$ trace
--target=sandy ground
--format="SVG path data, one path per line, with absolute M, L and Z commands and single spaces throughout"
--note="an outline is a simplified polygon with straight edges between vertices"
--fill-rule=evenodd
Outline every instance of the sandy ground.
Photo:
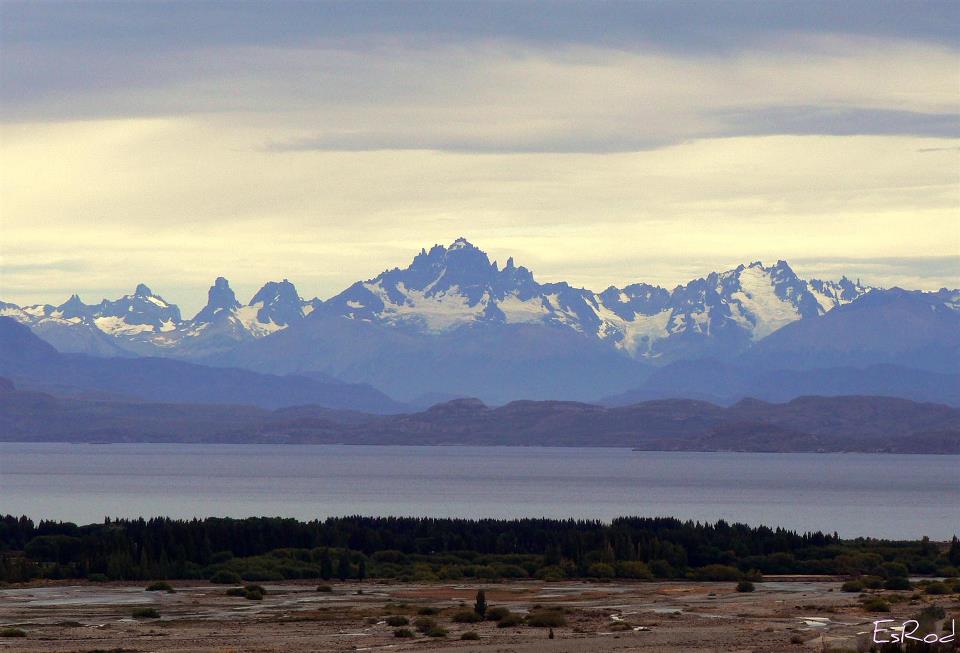
M 754 593 L 735 593 L 733 583 L 659 582 L 655 583 L 523 582 L 488 584 L 389 584 L 376 582 L 333 584 L 333 592 L 317 592 L 315 583 L 263 583 L 268 593 L 262 602 L 225 596 L 225 586 L 174 581 L 175 593 L 145 592 L 143 584 L 48 584 L 0 589 L 0 628 L 17 627 L 27 634 L 21 638 L 0 638 L 0 651 L 64 652 L 206 652 L 375 651 L 494 651 L 498 653 L 569 652 L 762 652 L 822 650 L 825 642 L 830 650 L 857 650 L 857 637 L 864 641 L 877 618 L 908 618 L 933 601 L 926 597 L 894 604 L 891 614 L 875 615 L 861 610 L 856 594 L 840 593 L 838 581 L 789 579 L 758 583 Z M 488 604 L 524 614 L 535 606 L 563 606 L 568 625 L 554 629 L 555 639 L 548 639 L 548 629 L 528 627 L 498 628 L 495 623 L 453 624 L 449 617 L 464 605 L 471 608 L 478 588 L 486 590 Z M 446 638 L 397 639 L 383 618 L 391 614 L 405 615 L 412 621 L 423 606 L 442 610 L 434 619 L 450 631 Z M 161 619 L 132 619 L 133 608 L 155 607 Z M 957 594 L 934 601 L 953 613 L 960 613 Z M 471 629 L 482 638 L 477 642 L 459 641 L 460 634 Z

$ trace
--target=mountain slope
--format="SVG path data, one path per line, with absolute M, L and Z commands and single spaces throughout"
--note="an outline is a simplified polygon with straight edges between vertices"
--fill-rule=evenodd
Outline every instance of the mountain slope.
M 845 395 L 859 395 L 899 397 L 915 401 L 960 406 L 960 373 L 942 373 L 883 364 L 866 367 L 831 367 L 803 370 L 767 370 L 736 363 L 727 363 L 714 360 L 677 361 L 656 370 L 638 387 L 617 395 L 603 398 L 600 403 L 613 406 L 626 405 L 648 400 L 683 396 L 729 405 L 749 396 L 772 402 L 782 402 L 806 395 L 836 396 Z
M 760 342 L 742 357 L 743 363 L 769 369 L 806 369 L 843 366 L 862 367 L 877 364 L 891 364 L 947 373 L 956 373 L 960 368 L 960 296 L 955 292 L 943 290 L 937 293 L 923 293 L 896 288 L 882 292 L 875 292 L 814 320 L 799 321 L 787 326 Z
M 166 402 L 240 404 L 270 408 L 308 404 L 315 404 L 332 408 L 358 410 L 374 413 L 397 412 L 403 407 L 370 386 L 325 382 L 305 377 L 268 375 L 240 369 L 214 368 L 167 359 L 151 358 L 104 358 L 60 353 L 12 319 L 0 316 L 0 375 L 11 378 L 21 387 L 46 390 L 62 387 L 149 402 Z

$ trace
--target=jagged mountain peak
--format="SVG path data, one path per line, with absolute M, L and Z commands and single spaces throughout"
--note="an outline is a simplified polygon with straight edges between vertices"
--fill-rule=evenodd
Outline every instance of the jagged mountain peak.
M 250 299 L 249 306 L 257 309 L 256 319 L 259 323 L 286 326 L 304 317 L 304 302 L 298 293 L 294 285 L 287 278 L 279 282 L 269 281 Z
M 136 287 L 134 292 L 134 296 L 139 297 L 150 297 L 154 295 L 151 289 L 147 285 L 143 283 L 139 283 Z
M 226 315 L 241 306 L 237 300 L 234 291 L 230 288 L 228 280 L 224 277 L 218 276 L 208 292 L 208 301 L 205 307 L 193 318 L 193 322 L 197 323 L 208 322 L 214 319 L 219 315 Z

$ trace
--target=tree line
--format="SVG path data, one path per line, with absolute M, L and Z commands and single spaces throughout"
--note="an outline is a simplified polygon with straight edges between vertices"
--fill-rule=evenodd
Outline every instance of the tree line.
M 767 574 L 829 574 L 895 577 L 911 574 L 956 575 L 960 562 L 960 545 L 956 538 L 946 547 L 926 540 L 903 542 L 861 539 L 842 540 L 835 534 L 805 533 L 725 522 L 705 523 L 668 518 L 621 517 L 609 523 L 586 520 L 523 519 L 514 520 L 371 517 L 352 516 L 309 521 L 283 518 L 107 519 L 102 523 L 81 526 L 67 522 L 39 521 L 8 515 L 0 518 L 0 581 L 15 582 L 38 578 L 86 578 L 94 580 L 207 579 L 279 580 L 297 578 L 395 578 L 400 580 L 530 578 L 700 578 L 708 580 L 737 580 L 745 576 Z

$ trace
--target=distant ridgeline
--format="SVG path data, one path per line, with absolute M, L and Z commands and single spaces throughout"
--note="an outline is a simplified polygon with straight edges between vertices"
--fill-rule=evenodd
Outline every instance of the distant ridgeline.
M 637 579 L 686 578 L 701 580 L 759 579 L 762 574 L 832 574 L 861 576 L 865 586 L 909 587 L 908 575 L 925 574 L 956 577 L 960 566 L 960 543 L 955 536 L 949 545 L 923 541 L 842 540 L 835 534 L 807 533 L 719 522 L 710 524 L 667 518 L 618 518 L 611 522 L 536 519 L 484 520 L 343 517 L 309 522 L 279 518 L 179 520 L 166 519 L 112 520 L 86 526 L 6 516 L 0 519 L 0 581 L 16 582 L 39 578 L 85 578 L 92 580 L 203 579 L 226 583 L 296 579 L 362 579 L 366 577 L 407 580 L 617 578 Z

